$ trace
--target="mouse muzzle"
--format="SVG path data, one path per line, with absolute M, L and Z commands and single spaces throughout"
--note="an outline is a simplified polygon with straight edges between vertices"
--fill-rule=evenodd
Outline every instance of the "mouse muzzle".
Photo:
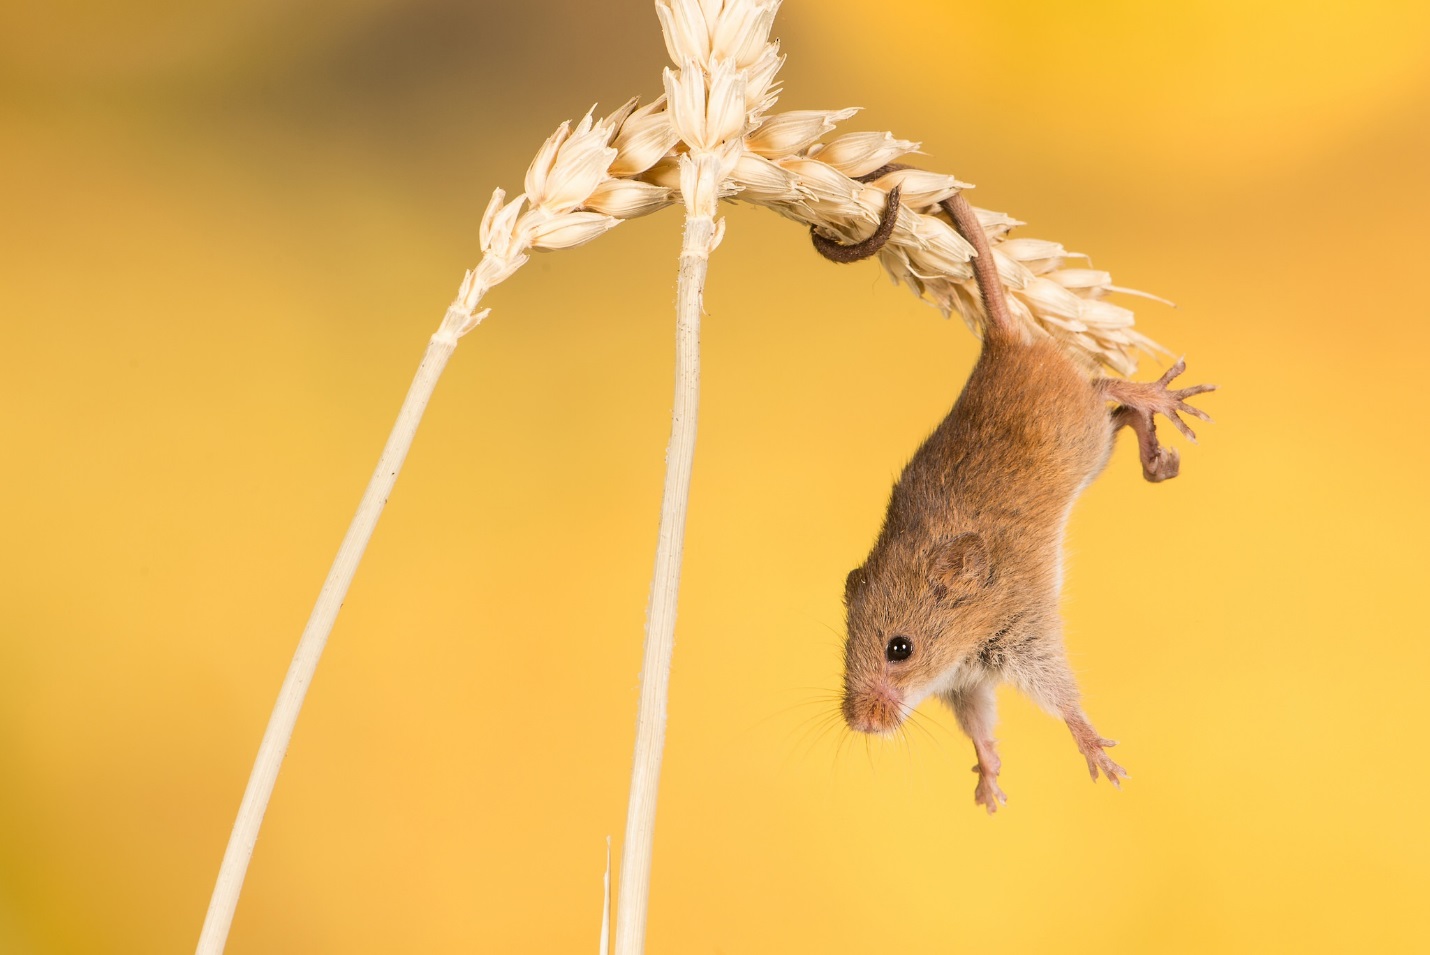
M 842 705 L 842 713 L 847 724 L 850 728 L 859 732 L 884 735 L 895 732 L 907 715 L 902 693 L 891 686 L 885 680 L 879 679 L 868 685 L 860 686 L 847 686 Z

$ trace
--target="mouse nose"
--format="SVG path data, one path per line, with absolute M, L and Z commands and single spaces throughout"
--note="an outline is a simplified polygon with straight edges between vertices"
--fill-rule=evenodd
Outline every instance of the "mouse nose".
M 902 722 L 905 716 L 900 694 L 886 684 L 881 683 L 875 686 L 861 689 L 852 688 L 846 691 L 842 709 L 843 715 L 848 726 L 855 731 L 872 734 L 887 734 L 893 732 Z

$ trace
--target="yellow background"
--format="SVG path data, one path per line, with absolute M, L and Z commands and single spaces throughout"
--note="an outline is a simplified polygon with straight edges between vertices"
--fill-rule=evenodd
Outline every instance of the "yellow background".
M 971 747 L 933 704 L 903 741 L 865 743 L 833 728 L 843 577 L 872 543 L 892 477 L 958 392 L 977 343 L 867 266 L 836 267 L 815 257 L 799 229 L 762 211 L 733 207 L 707 292 L 702 404 L 654 870 L 650 952 L 1422 952 L 1430 943 L 1427 906 L 1425 379 L 1430 146 L 1430 9 L 1418 2 L 1033 4 L 789 1 L 775 26 L 788 54 L 783 108 L 866 106 L 845 129 L 887 129 L 924 143 L 927 165 L 979 184 L 975 198 L 1180 306 L 1139 305 L 1139 327 L 1189 359 L 1189 380 L 1221 384 L 1176 482 L 1144 484 L 1127 440 L 1073 516 L 1065 607 L 1069 642 L 1091 714 L 1133 776 L 1122 792 L 1091 784 L 1064 728 L 1012 693 L 1001 696 L 1007 809 L 991 820 L 972 804 Z M 516 192 L 533 151 L 560 120 L 657 90 L 665 53 L 649 3 L 369 1 L 75 2 L 0 11 L 0 718 L 0 951 L 21 953 L 190 951 L 250 764 L 295 641 L 427 339 L 477 250 L 477 223 L 493 186 Z M 594 952 L 605 835 L 621 838 L 670 399 L 678 214 L 668 210 L 575 251 L 541 256 L 488 299 L 493 316 L 457 350 L 335 630 L 279 781 L 233 930 L 231 952 Z

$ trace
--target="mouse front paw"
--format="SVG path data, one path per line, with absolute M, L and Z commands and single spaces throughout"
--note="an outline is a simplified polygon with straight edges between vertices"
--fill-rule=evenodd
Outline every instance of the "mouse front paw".
M 975 791 L 975 803 L 984 807 L 989 815 L 995 814 L 1000 805 L 1006 805 L 1007 798 L 997 783 L 997 774 L 983 772 L 979 766 L 974 766 L 973 770 L 979 773 L 980 778 Z
M 1102 747 L 1108 747 L 1116 745 L 1115 741 L 1105 740 L 1097 740 L 1098 745 L 1094 747 L 1084 748 L 1080 746 L 1080 750 L 1086 759 L 1092 780 L 1096 783 L 1100 771 L 1115 788 L 1120 788 L 1120 779 L 1128 776 L 1127 772 L 1110 758 Z
M 1117 745 L 1116 741 L 1102 738 L 1085 718 L 1079 714 L 1065 719 L 1080 752 L 1086 760 L 1092 780 L 1096 783 L 1100 771 L 1115 788 L 1120 788 L 1120 779 L 1128 777 L 1128 773 L 1119 765 L 1112 760 L 1105 750 Z

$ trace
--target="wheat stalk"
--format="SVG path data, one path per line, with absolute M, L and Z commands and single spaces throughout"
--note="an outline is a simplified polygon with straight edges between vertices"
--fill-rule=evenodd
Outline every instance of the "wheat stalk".
M 768 36 L 779 0 L 657 0 L 656 7 L 670 57 L 680 69 L 663 71 L 669 119 L 683 149 L 669 159 L 686 212 L 678 278 L 676 385 L 657 551 L 648 612 L 635 748 L 616 916 L 615 955 L 637 955 L 643 950 L 657 797 L 664 742 L 668 692 L 685 525 L 696 432 L 699 391 L 699 329 L 708 260 L 723 235 L 724 221 L 714 219 L 721 190 L 734 171 L 745 135 L 779 94 L 773 80 L 783 60 Z

